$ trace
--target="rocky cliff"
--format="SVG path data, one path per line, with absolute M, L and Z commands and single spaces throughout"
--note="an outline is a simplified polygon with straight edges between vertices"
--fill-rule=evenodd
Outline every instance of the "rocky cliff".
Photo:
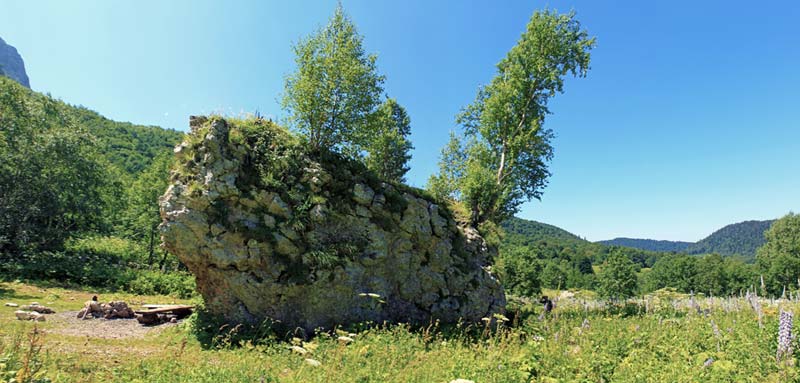
M 265 120 L 225 120 L 221 118 L 192 117 L 188 139 L 176 148 L 177 164 L 161 204 L 163 246 L 181 259 L 196 276 L 197 286 L 211 312 L 223 316 L 230 322 L 256 323 L 269 318 L 288 326 L 309 329 L 364 321 L 426 323 L 434 318 L 445 322 L 474 321 L 503 310 L 506 301 L 502 287 L 485 265 L 491 250 L 474 229 L 459 226 L 446 208 L 411 187 L 384 183 L 372 176 L 360 163 L 329 153 L 312 153 L 295 135 Z
M 26 87 L 30 88 L 29 79 L 26 73 L 23 60 L 17 51 L 13 46 L 9 45 L 0 37 L 0 75 L 3 75 L 15 80 Z

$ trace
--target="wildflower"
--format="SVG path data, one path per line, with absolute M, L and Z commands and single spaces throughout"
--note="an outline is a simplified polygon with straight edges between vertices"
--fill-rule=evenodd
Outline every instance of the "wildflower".
M 509 320 L 507 317 L 501 314 L 497 313 L 493 314 L 493 316 L 494 318 L 503 322 L 508 322 Z
M 720 331 L 717 325 L 714 321 L 715 320 L 711 320 L 710 323 L 712 327 L 712 330 L 714 334 L 716 337 L 720 337 Z
M 301 355 L 308 353 L 308 352 L 305 348 L 298 346 L 291 346 L 289 349 Z
M 588 320 L 588 318 L 585 318 L 582 323 L 581 328 L 584 329 L 588 329 L 590 328 L 590 324 Z
M 791 312 L 781 310 L 780 315 L 778 336 L 777 359 L 780 360 L 785 357 L 791 356 L 792 351 L 791 347 L 793 320 L 793 313 Z
M 315 367 L 321 366 L 321 362 L 318 361 L 314 359 L 312 359 L 308 358 L 304 360 L 306 364 Z

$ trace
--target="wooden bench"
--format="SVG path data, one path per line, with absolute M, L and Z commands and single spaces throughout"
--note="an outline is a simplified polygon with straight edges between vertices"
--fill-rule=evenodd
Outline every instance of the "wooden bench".
M 162 319 L 168 316 L 173 317 L 177 319 L 181 319 L 191 314 L 192 310 L 195 307 L 188 305 L 143 305 L 144 310 L 135 311 L 138 322 L 144 325 L 152 325 L 160 323 Z

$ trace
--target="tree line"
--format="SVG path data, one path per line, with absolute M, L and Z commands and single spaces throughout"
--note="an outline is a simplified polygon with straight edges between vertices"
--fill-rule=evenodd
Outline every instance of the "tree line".
M 623 298 L 671 287 L 679 292 L 721 296 L 740 295 L 748 291 L 766 296 L 778 297 L 800 293 L 800 215 L 791 213 L 774 222 L 765 234 L 765 244 L 759 248 L 754 262 L 747 258 L 716 254 L 694 255 L 650 251 L 588 242 L 563 236 L 530 242 L 524 234 L 507 233 L 502 245 L 499 259 L 495 265 L 507 290 L 514 294 L 531 296 L 540 293 L 542 289 L 583 289 L 594 290 L 607 298 Z

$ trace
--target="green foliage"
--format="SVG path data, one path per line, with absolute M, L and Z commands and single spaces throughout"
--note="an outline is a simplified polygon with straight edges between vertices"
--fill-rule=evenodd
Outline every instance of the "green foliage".
M 449 140 L 446 146 L 442 149 L 439 162 L 439 173 L 430 176 L 426 188 L 440 200 L 453 200 L 457 201 L 462 199 L 459 183 L 464 177 L 466 171 L 467 157 L 462 141 L 455 132 L 451 131 Z
M 378 109 L 372 118 L 372 128 L 369 133 L 368 137 L 364 138 L 366 154 L 365 165 L 381 179 L 398 183 L 405 182 L 405 174 L 409 171 L 408 162 L 411 158 L 410 150 L 414 149 L 408 138 L 410 131 L 410 120 L 405 109 L 394 99 L 388 98 Z
M 5 334 L 7 338 L 0 340 L 0 381 L 11 383 L 50 383 L 51 379 L 45 377 L 44 362 L 46 355 L 42 350 L 44 343 L 44 332 L 36 326 L 28 332 L 23 334 L 21 330 L 9 334 Z
M 659 258 L 650 271 L 643 279 L 642 291 L 649 292 L 668 287 L 684 293 L 692 292 L 710 294 L 719 296 L 728 295 L 737 295 L 753 287 L 756 281 L 755 267 L 738 259 L 713 254 L 700 257 L 680 254 L 669 254 Z
M 192 298 L 195 294 L 195 280 L 194 276 L 187 272 L 175 272 L 165 273 L 160 271 L 146 270 L 138 270 L 133 273 L 132 279 L 128 280 L 124 288 L 125 291 L 135 294 L 146 295 L 168 295 L 177 297 L 183 299 Z
M 104 193 L 108 184 L 105 174 L 109 166 L 96 152 L 94 138 L 84 129 L 73 121 L 65 105 L 50 98 L 37 94 L 6 78 L 0 78 L 0 177 L 0 253 L 17 254 L 23 251 L 50 250 L 58 249 L 65 238 L 73 233 L 103 227 Z
M 76 124 L 84 128 L 96 139 L 95 144 L 99 153 L 115 166 L 129 175 L 135 175 L 144 170 L 158 157 L 167 153 L 171 153 L 172 148 L 182 140 L 183 133 L 174 130 L 166 129 L 155 126 L 144 126 L 110 120 L 84 107 L 70 107 L 66 110 Z
M 774 222 L 770 228 L 765 232 L 766 242 L 762 247 L 758 249 L 757 262 L 760 270 L 763 274 L 768 291 L 775 295 L 780 295 L 785 287 L 793 291 L 795 286 L 800 290 L 800 214 L 789 214 Z
M 635 264 L 630 259 L 618 252 L 613 252 L 602 266 L 598 278 L 598 292 L 601 296 L 617 300 L 627 298 L 633 295 L 637 287 L 637 281 Z
M 333 149 L 337 148 L 347 153 L 357 155 L 361 149 L 361 138 L 368 136 L 369 118 L 380 102 L 384 77 L 377 73 L 375 55 L 366 53 L 362 46 L 363 37 L 359 34 L 350 18 L 339 4 L 329 23 L 323 28 L 294 46 L 297 70 L 286 78 L 283 107 L 289 111 L 291 125 L 305 134 L 311 146 L 317 150 L 324 148 Z
M 534 253 L 520 247 L 514 247 L 501 250 L 500 256 L 495 263 L 494 269 L 497 273 L 507 293 L 523 296 L 532 297 L 538 295 L 541 291 L 541 285 L 540 276 L 542 269 L 541 263 Z
M 747 257 L 751 261 L 756 254 L 756 250 L 765 243 L 765 233 L 770 227 L 774 221 L 770 220 L 766 221 L 747 221 L 725 226 L 698 242 L 689 246 L 685 251 L 690 254 L 700 254 L 717 253 L 724 256 L 728 256 L 739 255 Z
M 514 238 L 517 243 L 531 244 L 543 240 L 555 240 L 569 242 L 587 242 L 578 236 L 560 228 L 555 226 L 535 221 L 522 219 L 515 217 L 511 217 L 503 222 L 502 226 L 506 233 Z
M 588 242 L 573 234 L 551 225 L 511 217 L 502 224 L 505 232 L 498 259 L 498 269 L 504 286 L 511 286 L 531 284 L 551 289 L 597 289 L 597 277 L 594 272 L 593 265 L 601 265 L 613 253 L 618 253 L 634 262 L 637 268 L 647 268 L 652 266 L 660 256 L 665 254 L 636 249 Z M 512 287 L 514 294 L 526 295 Z M 520 279 L 536 278 L 536 281 Z
M 450 143 L 445 154 L 449 157 L 463 157 L 467 159 L 463 168 L 455 172 L 447 170 L 432 180 L 431 186 L 437 192 L 460 198 L 470 207 L 472 224 L 488 221 L 501 222 L 515 214 L 522 203 L 533 198 L 539 198 L 550 174 L 547 165 L 553 154 L 551 143 L 553 132 L 543 126 L 548 110 L 548 100 L 563 91 L 564 77 L 570 75 L 584 77 L 589 69 L 590 51 L 596 42 L 581 27 L 574 13 L 564 14 L 548 11 L 536 11 L 520 39 L 497 66 L 497 74 L 489 84 L 479 89 L 477 99 L 459 115 L 457 120 L 464 128 L 469 139 L 463 144 Z M 459 155 L 450 154 L 454 149 L 462 151 Z M 443 162 L 450 161 L 443 155 Z
M 155 158 L 151 164 L 141 172 L 137 174 L 132 182 L 126 186 L 124 195 L 120 195 L 121 205 L 115 212 L 116 231 L 122 235 L 134 240 L 146 247 L 148 266 L 152 266 L 157 258 L 156 249 L 160 240 L 157 232 L 158 226 L 161 222 L 158 200 L 168 187 L 169 172 L 174 162 L 174 158 L 166 152 Z
M 627 238 L 615 238 L 611 240 L 599 241 L 601 243 L 608 245 L 629 247 L 634 248 L 652 251 L 665 252 L 685 252 L 686 250 L 692 243 L 688 242 L 660 240 Z

